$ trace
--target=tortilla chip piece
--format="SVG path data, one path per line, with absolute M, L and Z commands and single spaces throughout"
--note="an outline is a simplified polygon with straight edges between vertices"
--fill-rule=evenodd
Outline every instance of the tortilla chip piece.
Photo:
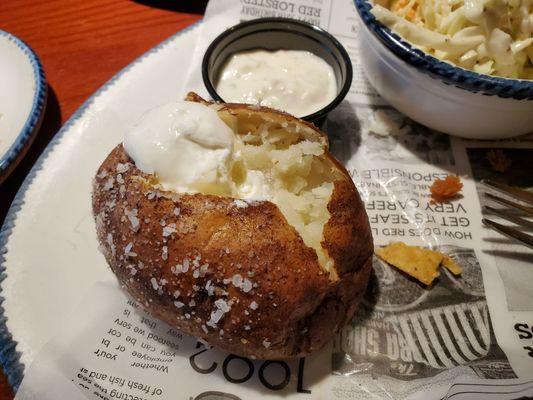
M 414 246 L 409 246 L 402 242 L 395 242 L 377 250 L 376 254 L 385 261 L 406 273 L 426 285 L 431 285 L 435 278 L 439 277 L 439 267 L 445 256 L 441 253 Z
M 442 265 L 455 275 L 460 275 L 462 271 L 462 268 L 450 257 L 446 255 L 445 254 L 443 261 L 442 260 Z

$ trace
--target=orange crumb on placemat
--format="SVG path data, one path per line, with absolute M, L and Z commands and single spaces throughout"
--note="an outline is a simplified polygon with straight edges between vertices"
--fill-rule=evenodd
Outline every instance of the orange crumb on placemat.
M 436 178 L 430 189 L 432 197 L 435 202 L 445 202 L 457 196 L 457 195 L 462 189 L 463 185 L 458 176 L 449 175 L 443 180 Z
M 486 157 L 494 171 L 502 173 L 506 172 L 512 164 L 512 160 L 507 157 L 503 150 L 499 149 L 492 149 L 486 153 Z

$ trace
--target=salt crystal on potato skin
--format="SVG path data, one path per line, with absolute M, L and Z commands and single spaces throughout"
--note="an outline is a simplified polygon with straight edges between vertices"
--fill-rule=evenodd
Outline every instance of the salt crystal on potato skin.
M 197 194 L 181 194 L 162 190 L 154 183 L 154 177 L 140 172 L 120 144 L 112 151 L 97 172 L 93 190 L 93 212 L 105 222 L 98 225 L 97 234 L 109 265 L 129 293 L 141 302 L 150 313 L 172 326 L 226 351 L 240 355 L 262 359 L 285 359 L 305 356 L 323 346 L 351 319 L 366 288 L 371 268 L 373 245 L 366 213 L 352 181 L 342 166 L 334 161 L 341 173 L 335 182 L 331 198 L 327 206 L 330 217 L 323 230 L 322 246 L 333 260 L 336 275 L 333 279 L 319 264 L 316 251 L 305 244 L 297 230 L 289 224 L 277 206 L 269 201 L 246 202 L 246 207 L 236 206 L 234 198 Z M 309 125 L 285 114 L 268 109 L 256 107 L 252 109 L 242 105 L 226 105 L 233 111 L 253 112 L 262 117 L 301 125 L 302 130 L 310 132 Z M 129 222 L 120 222 L 125 211 L 137 209 L 139 228 L 133 231 Z M 104 187 L 110 176 L 117 177 L 117 166 L 125 189 Z M 114 250 L 127 247 L 136 254 L 135 259 Z M 313 127 L 317 139 L 327 148 L 327 140 Z M 132 263 L 143 265 L 131 276 Z M 162 222 L 173 227 L 163 235 Z M 115 208 L 106 208 L 105 203 L 115 201 Z M 130 165 L 126 171 L 118 165 Z

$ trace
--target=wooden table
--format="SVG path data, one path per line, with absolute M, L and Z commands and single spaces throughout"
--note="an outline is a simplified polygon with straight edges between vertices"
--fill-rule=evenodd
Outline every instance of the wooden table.
M 205 9 L 206 0 L 129 1 L 125 0 L 10 0 L 0 2 L 0 28 L 14 34 L 31 46 L 41 59 L 49 86 L 48 102 L 42 126 L 35 141 L 20 164 L 0 187 L 0 225 L 2 224 L 13 198 L 25 177 L 40 154 L 61 126 L 88 97 L 121 69 L 146 51 L 173 34 L 200 19 Z M 11 400 L 13 395 L 4 375 L 0 370 L 0 400 Z

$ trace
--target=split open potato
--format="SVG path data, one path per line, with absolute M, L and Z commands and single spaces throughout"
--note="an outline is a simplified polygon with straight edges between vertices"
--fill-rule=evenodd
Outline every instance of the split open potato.
M 256 106 L 208 103 L 190 93 L 188 99 L 215 109 L 219 116 L 235 135 L 234 153 L 228 172 L 230 179 L 223 185 L 203 185 L 195 193 L 179 192 L 164 187 L 156 175 L 142 172 L 120 144 L 109 154 L 96 173 L 93 189 L 93 209 L 101 249 L 111 268 L 128 292 L 152 314 L 170 325 L 226 351 L 253 358 L 282 359 L 304 356 L 322 347 L 352 318 L 366 288 L 370 273 L 373 248 L 371 233 L 366 212 L 352 180 L 346 171 L 329 153 L 327 137 L 312 125 L 282 112 Z M 269 199 L 252 200 L 240 197 L 246 190 L 245 184 L 258 174 L 268 187 Z

